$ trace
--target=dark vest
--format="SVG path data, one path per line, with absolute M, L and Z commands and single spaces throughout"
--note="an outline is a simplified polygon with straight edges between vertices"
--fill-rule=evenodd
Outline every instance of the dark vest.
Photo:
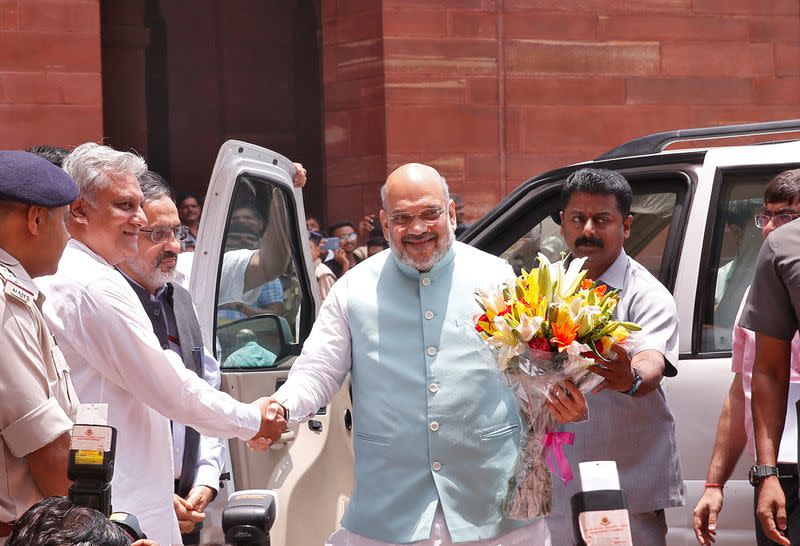
M 168 283 L 164 293 L 167 311 L 174 314 L 182 359 L 187 369 L 194 371 L 201 379 L 204 375 L 203 358 L 203 341 L 200 326 L 188 291 L 181 287 L 172 283 Z M 196 476 L 199 454 L 200 434 L 193 428 L 186 426 L 182 470 L 177 486 L 176 493 L 185 498 L 192 486 Z M 153 326 L 153 330 L 164 349 L 169 349 L 169 343 L 166 320 L 162 312 L 162 306 L 158 300 L 152 300 L 148 291 L 125 276 L 139 298 Z

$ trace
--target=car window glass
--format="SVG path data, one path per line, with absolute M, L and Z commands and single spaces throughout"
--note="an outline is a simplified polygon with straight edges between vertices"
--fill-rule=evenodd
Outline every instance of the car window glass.
M 700 297 L 700 352 L 727 352 L 731 350 L 732 330 L 743 298 L 751 282 L 754 263 L 762 243 L 762 232 L 755 224 L 754 217 L 762 208 L 764 189 L 769 181 L 779 170 L 752 172 L 724 172 L 721 179 L 716 205 L 712 203 L 712 215 L 709 220 L 710 243 L 705 255 L 707 259 L 701 272 L 702 290 Z
M 311 309 L 309 294 L 304 293 L 296 257 L 292 254 L 290 202 L 284 190 L 265 180 L 249 175 L 240 175 L 235 185 L 225 233 L 217 306 L 216 324 L 218 357 L 222 368 L 271 368 L 281 364 L 281 359 L 289 354 L 288 346 L 300 338 L 301 314 Z
M 631 211 L 634 217 L 629 238 L 625 241 L 624 246 L 627 254 L 637 260 L 658 278 L 660 274 L 664 251 L 678 195 L 674 192 L 661 191 L 648 193 L 644 184 L 633 184 L 634 196 Z M 557 198 L 541 202 L 537 215 L 544 218 L 535 223 L 524 235 L 512 244 L 501 254 L 512 266 L 518 275 L 522 268 L 529 269 L 534 267 L 537 254 L 541 252 L 551 260 L 559 259 L 562 253 L 568 252 L 566 243 L 561 235 L 559 221 L 560 202 Z

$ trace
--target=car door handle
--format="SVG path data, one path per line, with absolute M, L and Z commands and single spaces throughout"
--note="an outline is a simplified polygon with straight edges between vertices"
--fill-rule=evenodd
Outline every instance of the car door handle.
M 295 431 L 289 430 L 281 434 L 281 437 L 270 445 L 270 449 L 274 448 L 277 446 L 282 446 L 290 443 L 294 441 L 296 435 Z

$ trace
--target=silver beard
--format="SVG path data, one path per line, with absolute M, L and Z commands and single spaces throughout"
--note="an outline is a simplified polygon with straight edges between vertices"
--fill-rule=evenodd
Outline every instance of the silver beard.
M 444 239 L 436 238 L 436 247 L 430 257 L 423 259 L 416 260 L 410 257 L 402 244 L 396 246 L 390 237 L 389 244 L 391 249 L 395 254 L 400 262 L 421 271 L 428 271 L 440 260 L 441 260 L 451 247 L 455 239 L 454 229 L 448 221 Z
M 176 267 L 166 271 L 160 270 L 160 263 L 164 256 L 159 256 L 158 262 L 154 263 L 141 261 L 137 255 L 127 261 L 126 264 L 131 271 L 140 279 L 145 280 L 150 286 L 159 287 L 174 280 L 176 276 Z

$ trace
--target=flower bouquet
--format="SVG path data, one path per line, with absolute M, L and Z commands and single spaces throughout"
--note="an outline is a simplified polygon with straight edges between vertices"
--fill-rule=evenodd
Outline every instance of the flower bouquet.
M 476 296 L 483 313 L 475 318 L 475 330 L 495 350 L 499 369 L 515 396 L 523 425 L 521 450 L 514 468 L 503 508 L 506 516 L 513 519 L 528 519 L 549 513 L 551 507 L 552 485 L 548 466 L 566 483 L 572 479 L 572 474 L 562 448 L 562 444 L 572 444 L 572 433 L 554 431 L 557 423 L 544 405 L 559 382 L 570 380 L 584 393 L 596 387 L 604 378 L 589 371 L 588 366 L 615 358 L 612 345 L 624 343 L 632 331 L 641 329 L 635 324 L 613 320 L 613 313 L 619 299 L 619 292 L 585 278 L 584 258 L 572 259 L 568 265 L 566 258 L 552 263 L 543 255 L 538 255 L 539 266 L 492 290 L 479 290 Z

